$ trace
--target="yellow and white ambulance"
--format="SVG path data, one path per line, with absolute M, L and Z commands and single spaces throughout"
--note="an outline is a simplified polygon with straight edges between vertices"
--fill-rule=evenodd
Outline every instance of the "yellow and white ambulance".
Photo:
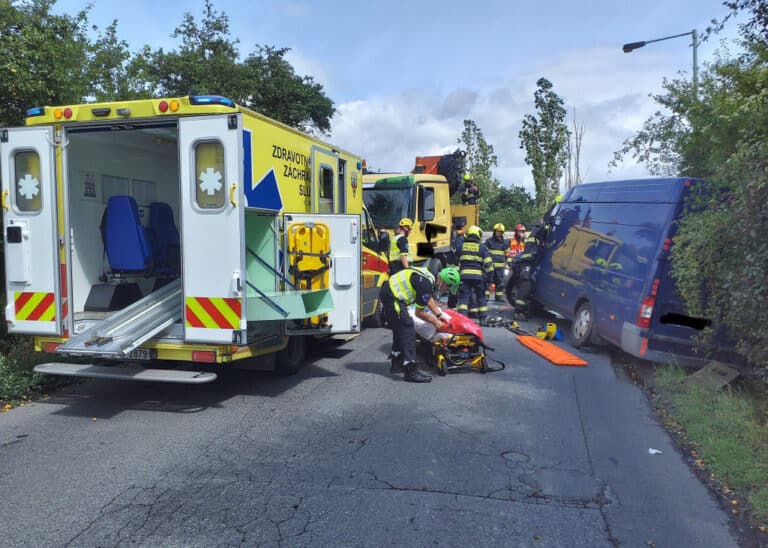
M 386 278 L 386 259 L 362 202 L 362 162 L 356 156 L 218 96 L 189 96 L 29 109 L 26 127 L 0 129 L 0 155 L 7 304 L 4 315 L 9 333 L 36 335 L 36 349 L 62 356 L 79 356 L 98 363 L 47 363 L 35 368 L 47 374 L 201 383 L 216 379 L 214 371 L 185 371 L 149 365 L 169 361 L 224 363 L 273 353 L 276 372 L 294 373 L 304 360 L 305 336 L 359 332 L 363 318 L 377 311 L 378 288 Z

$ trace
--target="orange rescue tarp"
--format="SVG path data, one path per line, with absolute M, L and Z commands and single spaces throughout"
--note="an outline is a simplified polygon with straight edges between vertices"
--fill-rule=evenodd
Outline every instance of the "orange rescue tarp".
M 563 366 L 587 366 L 588 362 L 566 351 L 551 343 L 533 336 L 518 335 L 517 340 L 522 344 L 534 352 L 556 365 Z

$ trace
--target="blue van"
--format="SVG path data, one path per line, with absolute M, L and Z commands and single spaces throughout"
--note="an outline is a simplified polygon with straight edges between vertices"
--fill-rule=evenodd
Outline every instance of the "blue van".
M 697 345 L 692 337 L 711 323 L 709 319 L 689 316 L 681 302 L 670 274 L 670 249 L 687 195 L 693 191 L 705 191 L 706 183 L 701 179 L 665 178 L 583 184 L 573 187 L 552 211 L 548 220 L 549 225 L 533 275 L 535 281 L 533 301 L 572 320 L 571 341 L 576 347 L 602 339 L 637 357 L 657 361 L 675 360 L 679 363 L 700 365 L 706 357 L 694 351 Z

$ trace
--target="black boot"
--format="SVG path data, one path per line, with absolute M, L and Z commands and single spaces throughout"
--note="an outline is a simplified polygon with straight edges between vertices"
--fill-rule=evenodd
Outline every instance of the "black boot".
M 389 358 L 391 363 L 390 370 L 390 374 L 392 375 L 404 372 L 403 361 L 402 355 L 395 356 L 394 354 L 390 354 Z
M 410 362 L 404 365 L 405 372 L 404 379 L 406 382 L 425 383 L 431 382 L 432 378 L 431 376 L 424 373 L 419 370 L 416 362 Z

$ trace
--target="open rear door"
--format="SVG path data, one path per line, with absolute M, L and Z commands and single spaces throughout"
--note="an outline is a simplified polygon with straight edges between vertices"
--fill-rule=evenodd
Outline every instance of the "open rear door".
M 291 213 L 285 215 L 285 226 L 289 228 L 292 224 L 301 223 L 311 227 L 315 223 L 327 225 L 330 233 L 330 264 L 328 285 L 333 301 L 333 309 L 328 314 L 328 323 L 331 334 L 360 332 L 361 319 L 361 260 L 360 215 L 352 214 L 303 214 Z M 286 261 L 286 277 L 291 277 L 290 261 Z M 290 245 L 286 242 L 284 249 L 289 249 Z
M 5 316 L 9 333 L 59 335 L 62 330 L 60 271 L 57 249 L 57 210 L 53 134 L 52 127 L 32 127 L 0 130 L 0 164 L 2 184 L 2 199 L 7 302 Z
M 179 121 L 179 146 L 182 213 L 181 219 L 185 341 L 233 344 L 245 344 L 247 323 L 244 283 L 245 261 L 244 241 L 243 170 L 241 143 L 242 120 L 240 115 L 230 115 L 184 118 Z

